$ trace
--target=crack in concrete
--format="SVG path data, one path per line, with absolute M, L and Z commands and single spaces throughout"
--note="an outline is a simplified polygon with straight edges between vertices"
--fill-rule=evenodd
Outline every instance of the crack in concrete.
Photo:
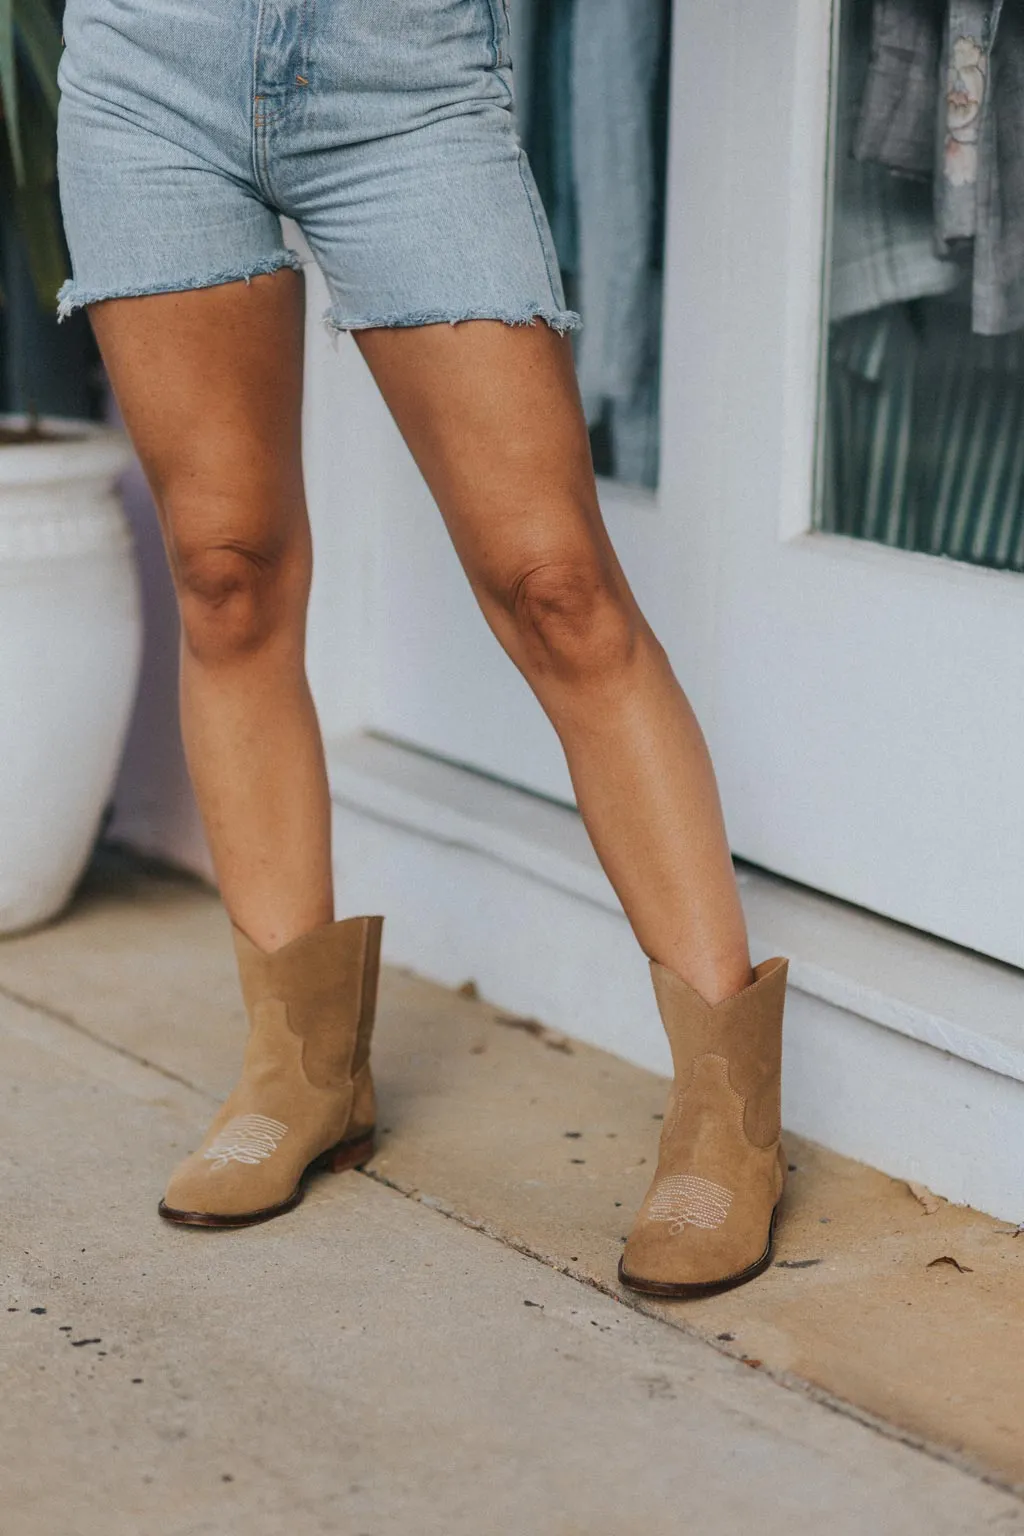
M 0 982 L 0 997 L 8 1000 L 60 1023 L 100 1047 L 136 1065 L 140 1065 L 216 1104 L 218 1099 L 205 1089 L 163 1065 L 96 1033 L 65 1012 L 26 996 Z
M 391 1179 L 368 1167 L 357 1170 L 361 1175 L 511 1249 L 611 1299 L 658 1324 L 686 1335 L 738 1364 L 750 1364 L 743 1355 L 727 1348 L 714 1336 L 683 1322 L 672 1321 L 650 1307 L 641 1295 L 616 1288 L 478 1219 L 460 1211 L 448 1202 Z M 880 1418 L 795 1373 L 774 1369 L 758 1362 L 757 1372 L 787 1391 L 793 1392 L 844 1418 L 851 1419 L 870 1430 L 951 1467 L 981 1483 L 1024 1501 L 1024 1485 L 1009 1483 L 963 1455 Z

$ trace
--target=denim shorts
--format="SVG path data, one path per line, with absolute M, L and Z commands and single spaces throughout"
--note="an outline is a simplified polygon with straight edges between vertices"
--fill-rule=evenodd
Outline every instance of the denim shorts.
M 514 122 L 507 0 L 69 0 L 65 11 L 58 138 L 59 192 L 74 276 L 58 293 L 59 316 L 101 299 L 201 288 L 303 264 L 282 238 L 281 214 L 297 222 L 325 276 L 331 303 L 324 320 L 337 331 L 490 318 L 516 324 L 543 321 L 560 332 L 578 328 L 580 316 L 567 309 L 549 226 Z

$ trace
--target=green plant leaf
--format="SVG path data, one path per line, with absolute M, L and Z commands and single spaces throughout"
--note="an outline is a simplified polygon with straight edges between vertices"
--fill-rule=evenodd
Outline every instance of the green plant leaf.
M 32 280 L 41 307 L 46 312 L 53 312 L 57 291 L 68 275 L 55 195 L 51 191 L 49 196 L 41 195 L 37 188 L 30 192 L 21 188 L 15 196 L 15 207 L 18 226 L 25 243 Z
M 20 185 L 24 176 L 24 163 L 20 127 L 18 85 L 13 10 L 13 0 L 0 0 L 0 105 L 16 181 Z
M 22 107 L 22 125 L 24 136 L 24 176 L 22 185 L 10 188 L 8 193 L 19 232 L 24 240 L 34 286 L 43 310 L 52 311 L 56 292 L 68 274 L 56 199 L 56 145 L 52 116 L 40 93 L 34 91 L 25 94 Z
M 23 91 L 20 111 L 22 135 L 24 174 L 24 185 L 28 187 L 54 186 L 56 180 L 57 166 L 56 162 L 57 148 L 55 124 L 49 107 L 38 90 L 32 87 Z
M 16 32 L 43 96 L 52 114 L 56 116 L 59 99 L 57 76 L 61 53 L 61 36 L 58 26 L 47 7 L 38 0 L 13 0 L 13 19 Z

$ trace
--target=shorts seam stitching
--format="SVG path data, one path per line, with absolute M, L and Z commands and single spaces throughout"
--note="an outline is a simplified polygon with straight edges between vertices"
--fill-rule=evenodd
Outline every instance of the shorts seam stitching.
M 489 45 L 491 57 L 491 68 L 496 69 L 501 65 L 497 6 L 501 0 L 488 0 L 491 28 L 491 36 Z
M 302 19 L 301 24 L 302 46 L 302 64 L 304 76 L 308 85 L 312 78 L 312 39 L 314 30 L 315 12 L 315 0 L 302 0 Z
M 526 179 L 524 170 L 525 150 L 519 145 L 517 155 L 517 166 L 522 187 L 533 221 L 545 267 L 553 304 L 556 310 L 560 308 L 553 275 L 550 256 L 546 244 L 538 215 Z

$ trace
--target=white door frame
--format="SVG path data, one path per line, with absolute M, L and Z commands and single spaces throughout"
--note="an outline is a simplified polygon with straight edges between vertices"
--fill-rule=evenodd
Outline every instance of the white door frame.
M 1024 966 L 1024 822 L 1019 785 L 1024 741 L 1024 588 L 1021 577 L 810 531 L 819 371 L 832 8 L 822 0 L 776 0 L 770 11 L 747 0 L 691 0 L 685 11 L 687 90 L 675 90 L 668 368 L 665 492 L 678 508 L 690 499 L 683 601 L 691 607 L 690 648 L 675 653 L 699 700 L 718 768 L 733 846 L 742 856 L 801 882 L 1009 962 Z M 674 376 L 689 361 L 688 381 Z

